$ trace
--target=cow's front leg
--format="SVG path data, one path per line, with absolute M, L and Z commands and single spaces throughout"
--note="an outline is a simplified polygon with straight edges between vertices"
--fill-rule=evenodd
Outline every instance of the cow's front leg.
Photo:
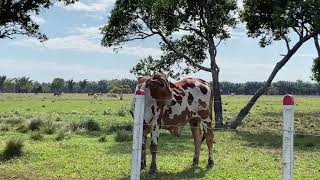
M 157 165 L 156 161 L 157 157 L 156 158 L 157 154 L 157 150 L 159 135 L 159 127 L 156 123 L 152 129 L 151 135 L 152 141 L 151 139 L 150 150 L 152 157 L 152 159 L 150 168 L 149 173 L 152 174 L 156 172 L 157 170 Z

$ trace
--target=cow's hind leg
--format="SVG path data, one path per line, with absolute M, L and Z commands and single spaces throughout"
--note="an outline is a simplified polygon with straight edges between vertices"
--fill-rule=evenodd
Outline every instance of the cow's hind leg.
M 146 166 L 146 149 L 147 137 L 147 133 L 144 133 L 143 136 L 142 145 L 141 160 L 141 170 L 145 168 Z
M 213 146 L 213 135 L 214 137 L 213 132 L 211 122 L 203 122 L 207 125 L 206 126 L 204 130 L 204 138 L 206 139 L 206 143 L 208 148 L 208 161 L 207 168 L 210 169 L 212 168 L 214 164 L 212 152 Z
M 193 139 L 194 137 L 194 146 L 195 146 L 193 162 L 192 166 L 195 167 L 197 167 L 199 163 L 200 150 L 201 142 L 201 131 L 199 121 L 198 121 L 195 119 L 194 119 L 190 121 L 190 123 Z
M 159 132 L 159 126 L 157 124 L 152 128 L 151 137 L 152 141 L 151 139 L 150 149 L 152 157 L 151 165 L 150 168 L 149 173 L 152 174 L 156 173 L 157 169 L 157 162 L 156 164 L 157 158 L 157 150 L 158 146 Z

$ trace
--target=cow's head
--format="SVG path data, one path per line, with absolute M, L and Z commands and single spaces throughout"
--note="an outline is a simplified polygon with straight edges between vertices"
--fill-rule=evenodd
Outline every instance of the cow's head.
M 164 74 L 158 73 L 157 73 L 146 81 L 145 82 L 145 87 L 149 89 L 151 97 L 155 99 L 158 105 L 158 106 L 169 105 L 170 105 L 175 101 L 173 97 L 173 94 L 170 88 L 170 84 L 167 78 Z

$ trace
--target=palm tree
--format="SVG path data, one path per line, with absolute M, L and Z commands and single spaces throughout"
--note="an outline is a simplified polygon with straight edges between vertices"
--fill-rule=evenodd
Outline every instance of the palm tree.
M 76 84 L 72 78 L 71 80 L 69 80 L 66 82 L 68 91 L 69 93 L 73 93 L 74 91 L 75 84 Z
M 80 92 L 82 93 L 84 91 L 88 84 L 88 80 L 86 79 L 82 80 L 84 81 L 79 81 Z
M 27 77 L 23 76 L 25 77 L 16 78 L 14 79 L 15 83 L 15 86 L 16 92 L 21 93 L 27 93 L 30 88 L 31 88 L 32 84 L 32 79 L 31 81 L 29 77 Z
M 0 76 L 0 93 L 3 91 L 4 85 L 7 77 L 4 75 L 2 76 Z

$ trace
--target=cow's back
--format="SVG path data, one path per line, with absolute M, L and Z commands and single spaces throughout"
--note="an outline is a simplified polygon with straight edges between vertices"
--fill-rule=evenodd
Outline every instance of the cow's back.
M 211 121 L 212 111 L 212 91 L 209 84 L 205 81 L 200 79 L 187 78 L 189 79 L 184 79 L 175 83 L 171 85 L 171 89 L 173 93 L 176 103 L 175 105 L 165 107 L 164 112 L 163 120 L 162 124 L 167 125 L 176 125 L 180 126 L 184 125 L 194 118 L 199 119 L 203 121 Z

